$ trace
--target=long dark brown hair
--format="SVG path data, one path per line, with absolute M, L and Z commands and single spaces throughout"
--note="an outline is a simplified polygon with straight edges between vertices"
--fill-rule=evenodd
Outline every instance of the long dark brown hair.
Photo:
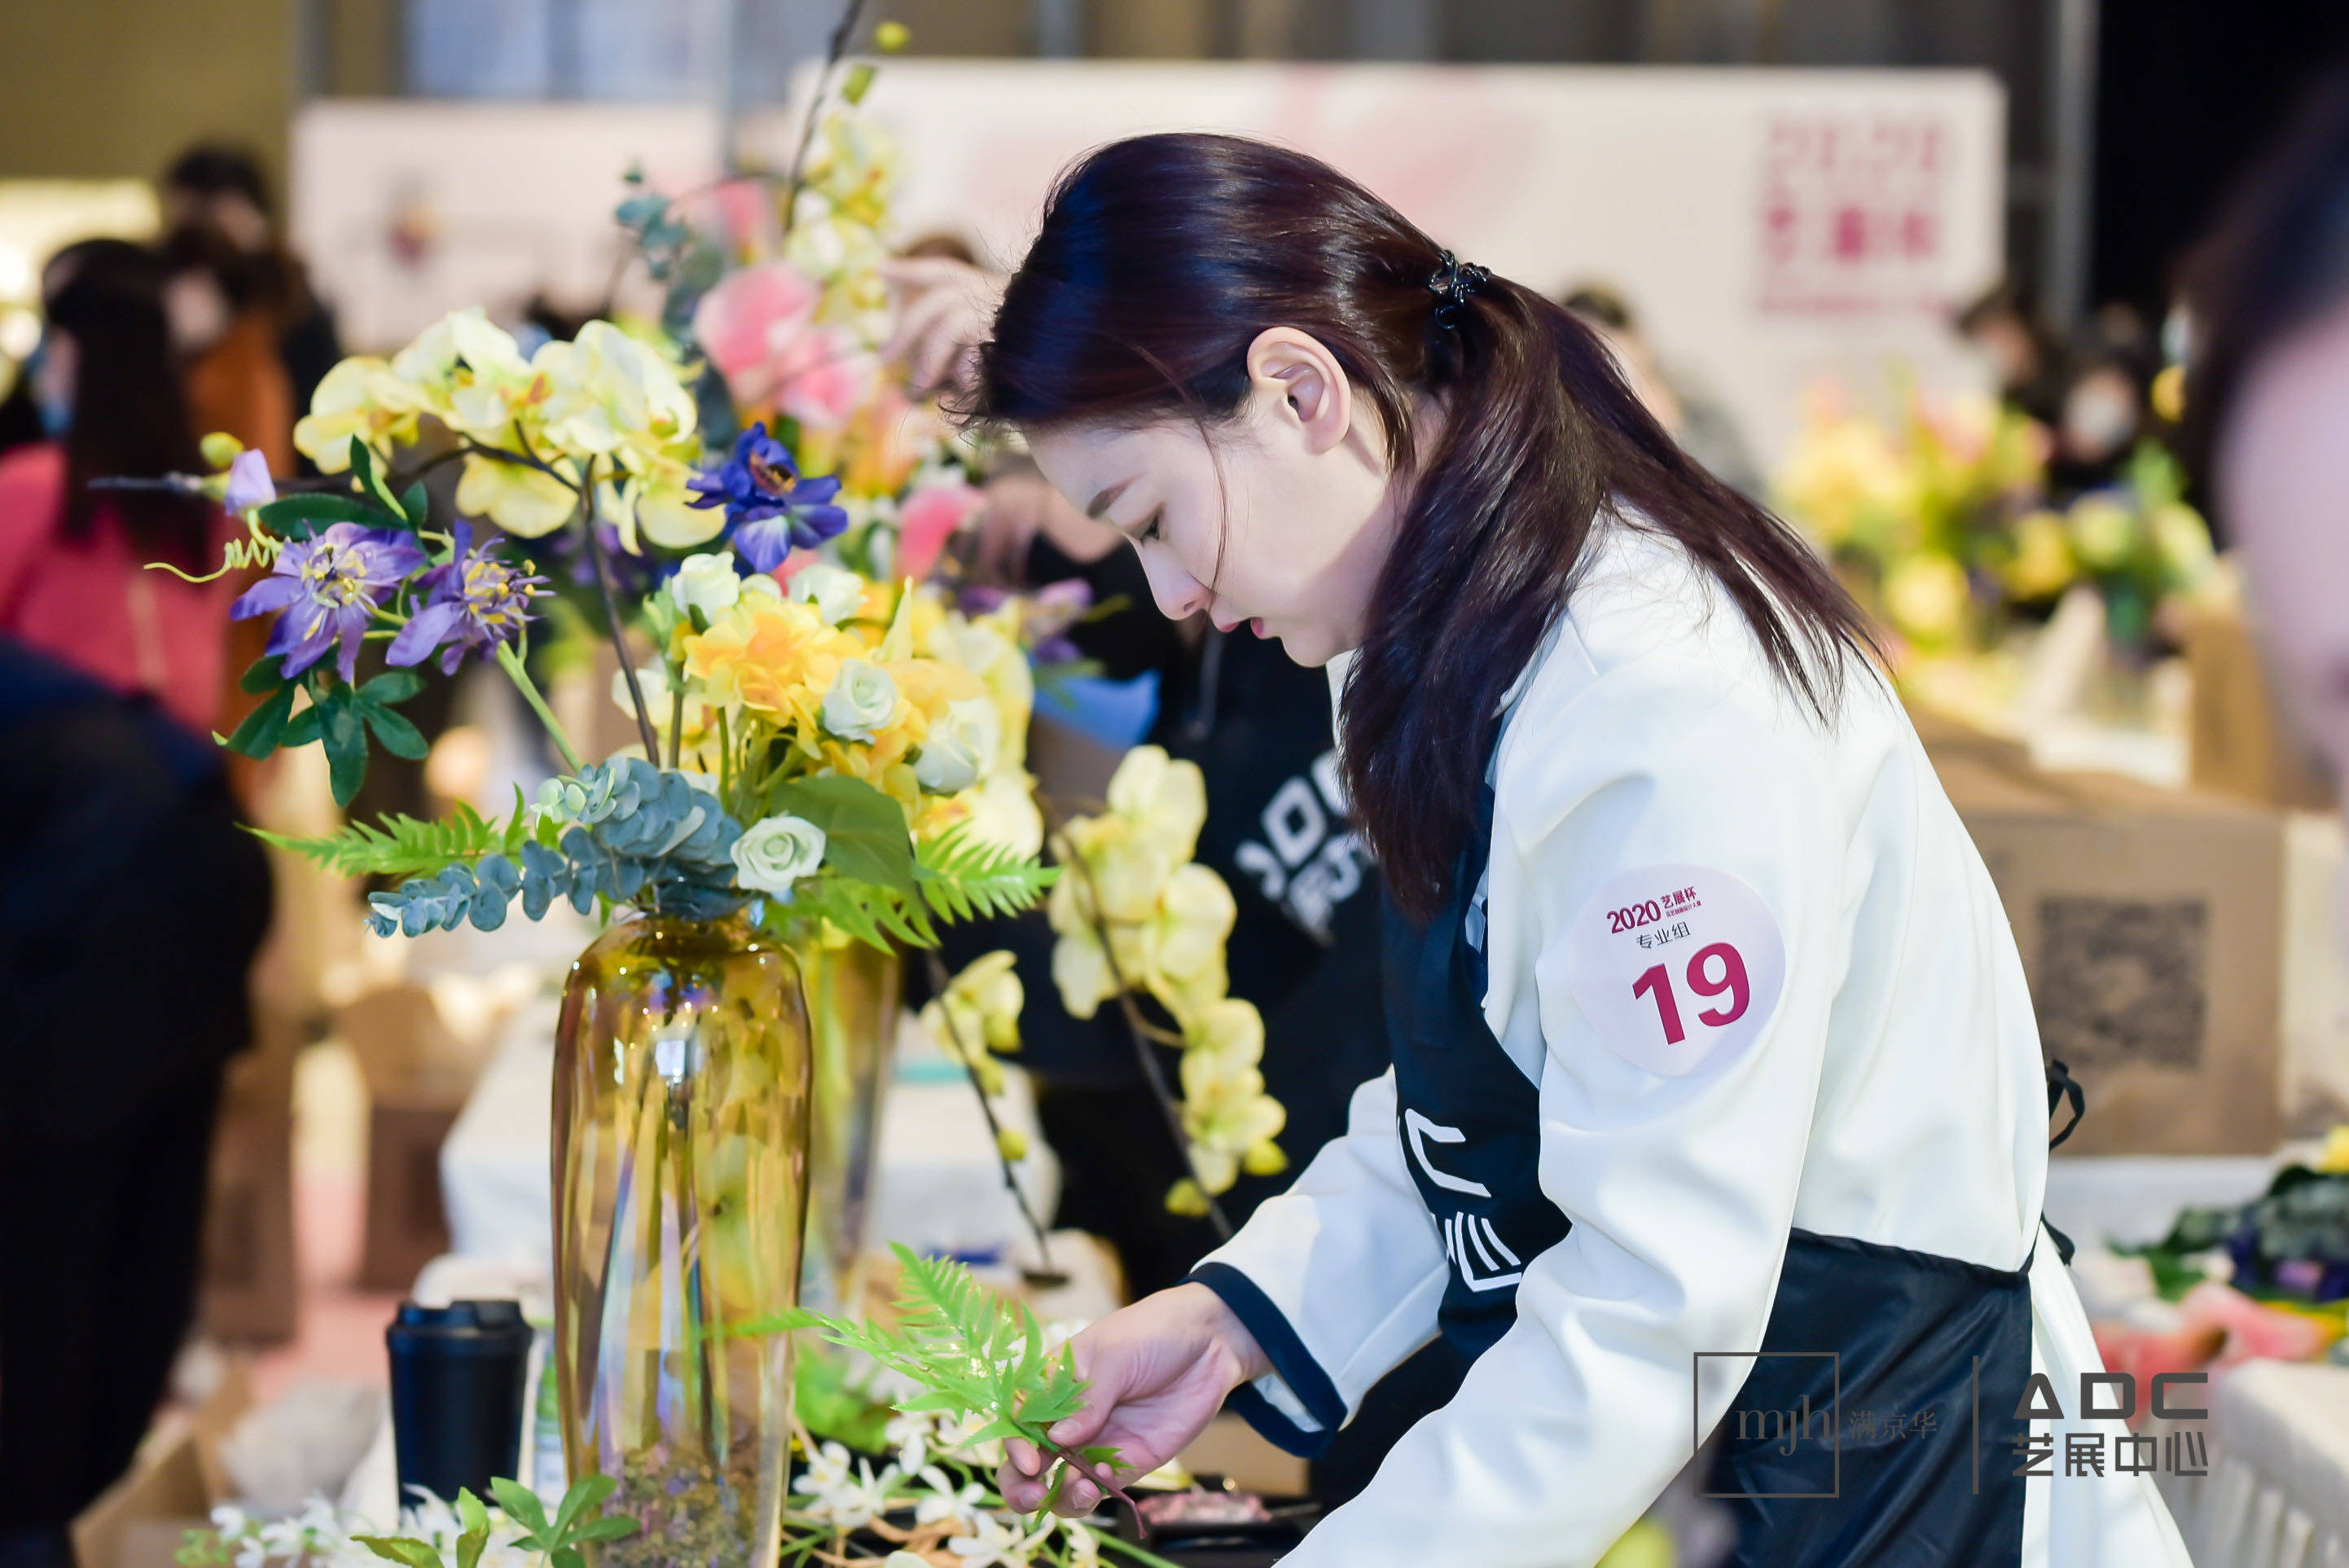
M 214 514 L 201 497 L 160 491 L 92 492 L 90 481 L 99 477 L 151 478 L 203 472 L 197 437 L 171 348 L 160 261 L 144 247 L 111 239 L 84 242 L 57 254 L 44 271 L 50 285 L 45 305 L 50 326 L 70 338 L 76 351 L 71 422 L 64 437 L 67 474 L 62 531 L 69 538 L 87 537 L 101 507 L 111 510 L 140 548 L 189 566 L 202 559 Z
M 1327 347 L 1381 420 L 1393 467 L 1413 483 L 1343 698 L 1341 750 L 1352 804 L 1398 905 L 1423 919 L 1433 911 L 1475 812 L 1495 708 L 1561 609 L 1594 518 L 1611 497 L 1636 509 L 1713 572 L 1744 615 L 1776 675 L 1828 721 L 1839 698 L 1846 659 L 1873 646 L 1860 610 L 1794 532 L 1689 460 L 1632 395 L 1608 351 L 1582 323 L 1531 289 L 1491 276 L 1448 324 L 1437 321 L 1431 283 L 1445 256 L 1435 242 L 1361 186 L 1302 153 L 1245 139 L 1203 133 L 1142 136 L 1101 148 L 1063 174 L 1049 201 L 1040 234 L 1005 291 L 971 403 L 974 415 L 1033 430 L 1081 420 L 1129 425 L 1174 413 L 1210 427 L 1237 411 L 1250 386 L 1245 356 L 1257 334 L 1280 324 L 1306 331 Z M 1449 415 L 1432 442 L 1415 424 L 1415 397 L 1441 398 Z

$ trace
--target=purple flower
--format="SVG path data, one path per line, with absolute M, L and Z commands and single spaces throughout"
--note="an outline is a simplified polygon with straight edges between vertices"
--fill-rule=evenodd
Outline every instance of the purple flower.
M 266 456 L 257 449 L 248 449 L 238 453 L 227 471 L 222 504 L 227 512 L 236 514 L 274 502 L 276 495 Z
M 419 663 L 437 648 L 442 649 L 440 669 L 451 674 L 468 652 L 486 652 L 515 639 L 530 618 L 526 607 L 544 580 L 494 556 L 490 545 L 472 550 L 471 525 L 460 519 L 454 526 L 452 559 L 426 572 L 417 583 L 425 597 L 423 604 L 394 639 L 385 657 L 388 664 L 403 667 Z
M 728 461 L 713 472 L 696 476 L 688 483 L 698 497 L 691 504 L 699 508 L 725 506 L 734 551 L 757 571 L 769 572 L 780 566 L 793 547 L 812 547 L 843 532 L 848 521 L 845 511 L 832 502 L 841 486 L 836 477 L 801 480 L 784 445 L 761 421 L 740 434 Z
M 273 574 L 249 590 L 232 605 L 232 617 L 241 618 L 283 610 L 264 649 L 265 656 L 283 656 L 285 679 L 296 677 L 339 643 L 338 671 L 346 683 L 354 680 L 356 659 L 364 635 L 380 605 L 397 587 L 428 560 L 424 552 L 408 536 L 344 521 L 330 525 L 312 539 L 287 542 L 280 551 Z

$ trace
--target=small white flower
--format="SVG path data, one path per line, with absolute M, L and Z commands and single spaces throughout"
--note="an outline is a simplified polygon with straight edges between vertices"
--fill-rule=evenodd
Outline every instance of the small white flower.
M 862 605 L 865 583 L 857 574 L 822 561 L 809 562 L 790 581 L 790 596 L 792 599 L 811 602 L 826 623 L 834 625 L 854 614 Z
M 698 608 L 706 619 L 714 618 L 735 605 L 741 594 L 741 580 L 736 571 L 731 551 L 720 551 L 687 556 L 668 584 L 668 592 L 678 611 L 688 613 Z
M 974 1519 L 974 1532 L 947 1542 L 947 1550 L 962 1561 L 959 1568 L 1025 1568 L 1032 1560 L 1033 1552 L 1050 1527 L 1032 1540 L 992 1513 L 981 1513 Z
M 956 1533 L 967 1533 L 977 1529 L 980 1500 L 985 1494 L 985 1487 L 974 1480 L 957 1490 L 947 1473 L 934 1465 L 919 1472 L 920 1478 L 932 1490 L 917 1502 L 916 1513 L 916 1525 L 926 1526 L 947 1519 L 956 1521 Z
M 894 717 L 898 695 L 892 677 L 877 666 L 860 659 L 844 661 L 823 701 L 820 718 L 824 728 L 838 738 L 869 743 L 876 739 L 879 730 Z
M 949 704 L 947 713 L 928 730 L 922 742 L 914 767 L 920 788 L 931 794 L 951 795 L 969 788 L 990 772 L 999 751 L 999 720 L 991 702 L 983 698 L 959 700 Z
M 787 894 L 797 880 L 814 872 L 821 866 L 827 840 L 823 830 L 803 818 L 782 814 L 756 822 L 737 838 L 730 850 L 741 888 L 775 894 Z
M 936 1419 L 928 1411 L 893 1414 L 885 1428 L 885 1442 L 898 1452 L 898 1467 L 908 1475 L 920 1474 L 925 1471 L 936 1432 Z

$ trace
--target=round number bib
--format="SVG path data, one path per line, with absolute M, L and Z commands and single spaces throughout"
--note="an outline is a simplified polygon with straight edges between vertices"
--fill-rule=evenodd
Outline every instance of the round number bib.
M 1730 1058 L 1750 1044 L 1771 1017 L 1784 983 L 1785 954 L 1780 932 L 1767 907 L 1750 887 L 1725 872 L 1696 865 L 1660 865 L 1628 869 L 1607 880 L 1576 918 L 1567 941 L 1567 971 L 1571 993 L 1608 1048 L 1642 1069 L 1665 1076 L 1687 1075 Z

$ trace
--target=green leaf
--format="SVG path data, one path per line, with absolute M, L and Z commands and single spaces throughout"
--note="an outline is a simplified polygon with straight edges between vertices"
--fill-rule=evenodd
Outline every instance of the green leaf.
M 291 750 L 315 742 L 320 739 L 319 709 L 313 703 L 295 712 L 288 722 L 279 742 L 280 749 Z
M 553 1568 L 585 1568 L 584 1554 L 575 1548 L 569 1546 L 562 1546 L 554 1549 L 549 1554 Z
M 414 1538 L 356 1535 L 351 1538 L 378 1556 L 391 1562 L 405 1564 L 409 1568 L 443 1568 L 442 1559 L 437 1550 L 427 1542 Z
M 599 1542 L 623 1539 L 637 1532 L 640 1527 L 637 1521 L 622 1514 L 610 1514 L 585 1522 L 573 1532 L 572 1540 L 582 1542 Z
M 875 67 L 869 62 L 859 62 L 847 72 L 840 88 L 841 98 L 848 104 L 853 106 L 860 103 L 868 91 L 875 75 Z
M 916 846 L 916 878 L 922 899 L 941 919 L 952 921 L 1008 917 L 1031 908 L 1058 877 L 1061 868 L 1049 867 L 970 835 L 965 826 L 958 826 L 940 836 Z
M 569 1539 L 571 1528 L 580 1518 L 597 1510 L 616 1488 L 616 1480 L 608 1475 L 592 1475 L 574 1483 L 565 1493 L 554 1519 L 553 1541 L 559 1545 Z
M 543 1504 L 533 1492 L 510 1478 L 497 1477 L 491 1480 L 491 1490 L 499 1506 L 510 1519 L 524 1526 L 535 1535 L 543 1537 L 547 1533 L 548 1522 Z
M 1096 1466 L 1112 1464 L 1118 1459 L 1120 1451 L 1114 1445 L 1088 1445 L 1079 1449 L 1079 1457 L 1086 1463 Z
M 350 469 L 360 493 L 378 503 L 384 514 L 372 519 L 377 525 L 397 528 L 412 527 L 409 516 L 375 466 L 373 455 L 363 441 L 355 434 L 350 444 Z
M 394 704 L 409 700 L 422 691 L 425 683 L 423 677 L 413 670 L 398 669 L 386 671 L 364 682 L 359 688 L 358 696 L 369 702 Z
M 255 760 L 265 758 L 277 748 L 285 734 L 291 711 L 295 686 L 285 684 L 253 711 L 224 742 L 229 748 Z
M 425 484 L 419 480 L 409 486 L 398 498 L 399 508 L 411 528 L 421 530 L 429 521 L 429 495 Z
M 264 528 L 285 538 L 306 540 L 334 522 L 352 522 L 378 527 L 387 521 L 381 509 L 357 496 L 328 492 L 304 492 L 285 496 L 258 508 L 254 515 Z
M 770 794 L 771 813 L 787 813 L 807 820 L 826 833 L 824 864 L 841 876 L 913 896 L 916 887 L 914 852 L 903 806 L 865 781 L 835 774 L 804 778 L 785 783 Z
M 316 701 L 322 740 L 328 757 L 332 794 L 337 805 L 347 807 L 364 784 L 367 761 L 367 730 L 347 686 L 336 686 Z
M 284 682 L 281 656 L 264 656 L 252 664 L 241 677 L 239 682 L 240 689 L 250 694 L 260 694 L 270 691 Z
M 398 756 L 410 760 L 421 760 L 429 754 L 429 745 L 420 732 L 407 718 L 386 707 L 362 701 L 360 707 L 367 725 L 387 750 Z

